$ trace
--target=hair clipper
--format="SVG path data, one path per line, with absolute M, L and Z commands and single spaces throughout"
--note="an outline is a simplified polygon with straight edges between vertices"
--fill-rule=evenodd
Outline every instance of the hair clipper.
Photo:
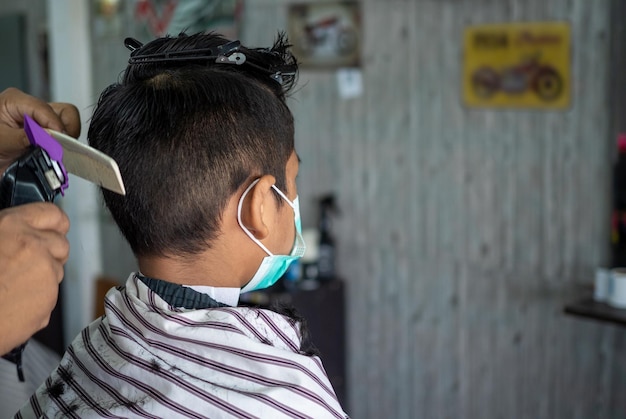
M 25 129 L 31 145 L 25 153 L 8 167 L 0 179 L 0 209 L 11 207 L 34 202 L 53 202 L 57 195 L 64 192 L 68 185 L 68 177 L 61 160 L 62 152 L 60 145 L 54 143 L 54 139 L 38 137 L 25 124 Z M 24 381 L 22 365 L 22 355 L 26 342 L 1 357 L 16 364 L 19 381 Z M 51 154 L 55 155 L 58 159 L 51 158 Z
M 43 148 L 36 146 L 31 146 L 28 151 L 6 169 L 0 180 L 0 209 L 6 208 L 33 202 L 53 202 L 56 196 L 62 192 L 64 183 L 66 183 L 66 176 L 61 169 L 58 162 L 51 160 L 49 155 Z
M 0 179 L 0 209 L 35 202 L 53 202 L 59 194 L 63 195 L 68 186 L 68 172 L 80 177 L 102 187 L 122 195 L 126 193 L 123 181 L 117 163 L 109 156 L 64 134 L 50 130 L 45 130 L 27 115 L 24 115 L 24 130 L 31 144 L 28 150 L 16 161 L 9 166 Z M 20 381 L 24 381 L 22 366 L 22 354 L 25 343 L 2 357 L 16 363 Z

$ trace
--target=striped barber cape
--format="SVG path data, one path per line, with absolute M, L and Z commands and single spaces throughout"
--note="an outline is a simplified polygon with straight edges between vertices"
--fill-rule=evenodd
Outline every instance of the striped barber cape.
M 269 310 L 243 307 L 223 307 L 191 310 L 172 307 L 132 274 L 124 287 L 110 289 L 105 300 L 105 315 L 85 328 L 69 347 L 59 365 L 15 417 L 20 418 L 51 417 L 89 418 L 94 417 L 227 418 L 347 418 L 338 401 L 319 358 L 301 354 L 299 350 L 301 338 L 298 324 L 291 319 Z

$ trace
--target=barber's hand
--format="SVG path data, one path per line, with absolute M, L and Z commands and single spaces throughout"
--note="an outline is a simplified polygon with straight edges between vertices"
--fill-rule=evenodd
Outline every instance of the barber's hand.
M 15 347 L 27 341 L 33 334 L 47 325 L 58 297 L 59 285 L 63 277 L 63 266 L 69 257 L 69 243 L 66 237 L 69 227 L 69 219 L 60 208 L 50 203 L 33 203 L 10 208 L 0 211 L 0 354 L 6 353 Z
M 49 128 L 60 132 L 64 132 L 75 138 L 79 136 L 81 127 L 78 109 L 73 105 L 65 103 L 48 103 L 27 94 L 15 88 L 8 88 L 0 93 L 0 174 L 16 159 L 23 153 L 29 142 L 23 129 L 23 115 L 28 113 L 42 128 Z

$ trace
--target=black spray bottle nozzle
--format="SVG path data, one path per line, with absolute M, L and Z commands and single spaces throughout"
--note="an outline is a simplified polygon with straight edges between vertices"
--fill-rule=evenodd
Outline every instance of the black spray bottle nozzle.
M 319 207 L 319 230 L 322 235 L 329 235 L 332 227 L 332 215 L 339 215 L 339 208 L 338 208 L 335 195 L 331 193 L 321 196 L 317 199 Z
M 332 219 L 334 215 L 338 214 L 338 209 L 335 194 L 326 194 L 318 198 L 320 214 L 318 227 L 320 236 L 318 246 L 318 256 L 317 260 L 318 274 L 318 279 L 324 281 L 335 279 L 336 275 L 335 261 L 336 257 L 336 247 L 332 223 Z
M 339 209 L 337 205 L 336 198 L 334 194 L 327 194 L 322 196 L 318 199 L 319 207 L 323 214 L 333 213 L 335 214 L 339 214 Z

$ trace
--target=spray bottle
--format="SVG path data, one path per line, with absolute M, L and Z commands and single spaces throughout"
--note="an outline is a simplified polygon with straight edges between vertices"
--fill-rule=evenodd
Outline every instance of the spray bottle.
M 319 201 L 319 206 L 320 216 L 318 225 L 319 233 L 318 264 L 318 280 L 325 281 L 336 279 L 336 272 L 335 268 L 336 256 L 336 245 L 334 236 L 332 230 L 332 216 L 337 213 L 336 201 L 334 195 L 331 194 L 320 197 Z
M 626 262 L 626 134 L 619 134 L 617 144 L 617 153 L 616 160 L 613 167 L 613 203 L 612 226 L 612 247 L 613 259 L 612 263 L 614 267 L 622 267 Z

